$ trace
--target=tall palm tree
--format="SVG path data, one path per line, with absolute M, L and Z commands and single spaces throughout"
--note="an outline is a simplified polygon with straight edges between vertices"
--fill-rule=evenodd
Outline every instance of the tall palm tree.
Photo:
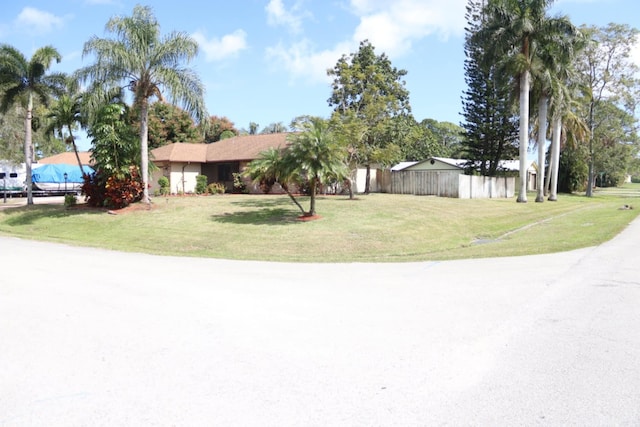
M 538 102 L 538 133 L 537 138 L 538 160 L 537 193 L 535 202 L 544 202 L 546 145 L 549 103 L 553 100 L 557 111 L 562 113 L 564 100 L 570 101 L 570 94 L 566 87 L 567 84 L 571 84 L 572 68 L 576 53 L 581 45 L 581 37 L 582 33 L 565 18 L 566 22 L 557 25 L 553 28 L 555 32 L 541 36 L 535 46 L 536 50 L 532 56 L 533 93 Z M 556 115 L 555 120 L 562 120 Z
M 92 54 L 97 58 L 95 63 L 78 71 L 78 77 L 83 81 L 89 79 L 107 86 L 123 85 L 133 93 L 133 102 L 140 110 L 140 136 L 141 172 L 144 190 L 143 203 L 150 203 L 149 195 L 148 146 L 148 117 L 150 100 L 154 98 L 163 99 L 162 89 L 167 91 L 171 99 L 176 101 L 199 122 L 204 122 L 208 116 L 204 103 L 204 87 L 199 78 L 193 70 L 183 67 L 182 63 L 191 61 L 198 53 L 198 45 L 188 34 L 174 31 L 165 37 L 160 37 L 160 26 L 150 7 L 137 5 L 134 9 L 131 17 L 113 16 L 106 24 L 106 31 L 116 34 L 114 39 L 93 37 L 84 44 L 83 56 Z
M 487 59 L 491 61 L 499 60 L 505 68 L 518 77 L 520 129 L 519 127 L 519 157 L 520 165 L 518 202 L 527 202 L 526 186 L 527 168 L 526 160 L 529 131 L 529 102 L 532 74 L 537 46 L 559 34 L 565 33 L 567 25 L 573 27 L 567 17 L 548 17 L 547 12 L 554 0 L 494 0 L 487 3 L 488 24 L 482 31 L 485 37 L 489 37 L 493 42 L 494 49 Z
M 72 80 L 67 82 L 67 91 L 57 99 L 50 108 L 46 118 L 50 120 L 46 130 L 49 133 L 58 134 L 66 143 L 71 145 L 82 174 L 85 175 L 84 171 L 73 132 L 79 125 L 84 125 L 85 121 L 82 112 L 82 96 L 76 90 L 76 86 Z M 69 133 L 65 137 L 65 129 Z
M 47 105 L 52 95 L 61 95 L 66 76 L 61 73 L 47 73 L 53 62 L 60 62 L 61 56 L 57 50 L 51 46 L 47 46 L 37 49 L 29 61 L 20 51 L 9 45 L 3 44 L 0 48 L 0 87 L 2 94 L 0 101 L 0 112 L 6 112 L 9 107 L 18 103 L 26 110 L 24 126 L 25 131 L 24 154 L 26 171 L 27 205 L 33 204 L 32 180 L 32 163 L 34 159 L 34 154 L 32 136 L 32 125 L 34 101 L 39 101 Z

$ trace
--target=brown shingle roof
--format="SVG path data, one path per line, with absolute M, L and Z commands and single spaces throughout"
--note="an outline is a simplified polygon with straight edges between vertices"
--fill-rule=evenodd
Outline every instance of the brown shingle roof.
M 222 140 L 214 143 L 208 144 L 173 143 L 151 150 L 152 160 L 156 162 L 183 162 L 206 163 L 232 161 L 249 161 L 257 158 L 261 152 L 273 147 L 278 148 L 284 148 L 287 143 L 287 137 L 290 133 L 278 133 L 274 134 L 244 135 Z
M 77 160 L 74 152 L 64 152 L 48 157 L 38 160 L 38 163 L 45 164 L 64 164 L 77 165 Z M 83 165 L 92 165 L 91 152 L 85 151 L 79 151 L 78 154 Z
M 273 134 L 246 135 L 225 139 L 208 145 L 206 160 L 210 162 L 248 160 L 257 159 L 260 153 L 270 148 L 283 148 L 286 146 L 288 133 L 275 133 Z
M 151 160 L 158 162 L 191 162 L 202 163 L 206 162 L 207 144 L 175 143 L 173 143 L 151 150 Z

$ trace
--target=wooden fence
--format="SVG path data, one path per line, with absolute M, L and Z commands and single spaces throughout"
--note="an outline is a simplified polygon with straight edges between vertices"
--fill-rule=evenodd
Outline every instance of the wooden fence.
M 394 194 L 433 195 L 442 197 L 463 198 L 500 198 L 513 197 L 515 193 L 515 177 L 491 177 L 464 175 L 454 171 L 410 171 L 391 172 L 388 176 L 391 185 L 382 186 Z

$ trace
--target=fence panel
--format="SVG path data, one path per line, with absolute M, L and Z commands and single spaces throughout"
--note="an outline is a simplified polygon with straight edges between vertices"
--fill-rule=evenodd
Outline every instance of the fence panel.
M 409 171 L 402 171 L 392 172 L 390 178 L 390 192 L 396 194 L 433 195 L 442 197 L 463 198 L 498 198 L 513 197 L 515 193 L 515 177 L 491 177 L 463 175 L 456 172 L 436 171 Z

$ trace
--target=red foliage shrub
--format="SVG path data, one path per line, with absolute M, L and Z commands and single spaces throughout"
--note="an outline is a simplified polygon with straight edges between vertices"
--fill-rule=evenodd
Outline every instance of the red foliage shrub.
M 141 200 L 143 193 L 143 185 L 136 167 L 129 167 L 129 173 L 122 176 L 114 175 L 105 177 L 99 171 L 91 175 L 85 175 L 85 180 L 81 190 L 86 195 L 87 205 L 95 207 L 105 207 L 115 209 L 119 209 L 127 206 L 132 203 Z

